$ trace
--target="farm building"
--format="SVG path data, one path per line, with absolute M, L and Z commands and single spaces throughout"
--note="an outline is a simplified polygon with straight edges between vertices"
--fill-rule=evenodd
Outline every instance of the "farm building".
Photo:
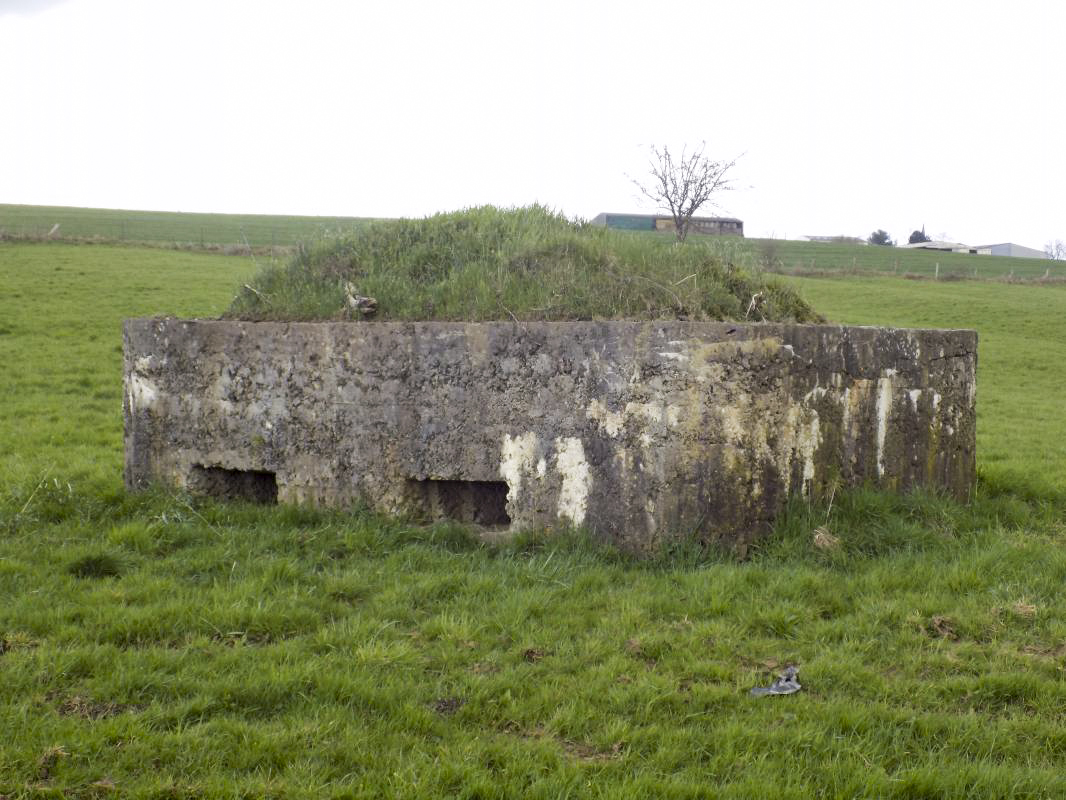
M 601 213 L 592 219 L 592 224 L 605 226 L 609 228 L 629 230 L 650 231 L 672 231 L 676 228 L 673 218 L 667 215 L 629 214 L 621 213 Z M 715 235 L 733 235 L 743 237 L 743 223 L 740 219 L 720 217 L 692 217 L 690 232 Z
M 867 240 L 860 237 L 849 236 L 845 235 L 807 235 L 804 237 L 807 241 L 819 243 L 865 245 L 870 244 Z
M 933 241 L 898 245 L 903 248 L 934 250 L 970 254 L 1034 258 L 1047 258 L 1046 254 L 1042 251 L 1012 243 L 1004 243 L 976 246 L 970 246 L 962 243 L 941 241 Z
M 937 240 L 931 240 L 926 242 L 902 243 L 898 245 L 900 248 L 933 250 L 947 252 L 951 252 L 967 254 L 980 254 L 979 249 L 963 243 Z
M 1013 243 L 1012 242 L 985 245 L 977 247 L 977 252 L 981 254 L 1029 258 L 1039 258 L 1043 259 L 1048 257 L 1045 252 Z

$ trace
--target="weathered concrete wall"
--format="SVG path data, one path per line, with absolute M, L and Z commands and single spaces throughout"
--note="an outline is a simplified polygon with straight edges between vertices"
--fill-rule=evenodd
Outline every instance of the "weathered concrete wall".
M 837 475 L 845 485 L 869 484 L 900 490 L 929 485 L 966 498 L 975 483 L 975 332 L 790 325 L 665 322 L 477 323 L 260 323 L 137 319 L 125 325 L 126 481 L 133 488 L 157 480 L 197 489 L 283 502 L 366 503 L 381 510 L 444 515 L 512 528 L 576 523 L 628 549 L 648 550 L 663 537 L 697 535 L 745 542 L 766 528 L 791 492 L 822 494 Z M 242 471 L 239 481 L 226 484 L 229 469 Z

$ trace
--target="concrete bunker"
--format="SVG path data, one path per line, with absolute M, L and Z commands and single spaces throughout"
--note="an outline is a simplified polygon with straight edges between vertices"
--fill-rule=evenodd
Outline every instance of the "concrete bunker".
M 581 524 L 601 538 L 633 551 L 651 550 L 665 538 L 689 536 L 743 544 L 767 529 L 790 495 L 822 496 L 834 485 L 868 485 L 901 491 L 925 486 L 966 499 L 975 485 L 975 332 L 764 323 L 656 322 L 455 323 L 429 322 L 289 323 L 138 319 L 125 324 L 126 483 L 133 489 L 158 481 L 220 496 L 281 503 L 368 504 L 375 509 L 509 530 Z

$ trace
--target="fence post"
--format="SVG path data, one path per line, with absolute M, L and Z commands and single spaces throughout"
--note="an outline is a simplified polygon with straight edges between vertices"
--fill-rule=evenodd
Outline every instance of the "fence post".
M 936 262 L 935 266 L 935 270 L 934 279 L 937 280 L 939 279 L 939 262 Z

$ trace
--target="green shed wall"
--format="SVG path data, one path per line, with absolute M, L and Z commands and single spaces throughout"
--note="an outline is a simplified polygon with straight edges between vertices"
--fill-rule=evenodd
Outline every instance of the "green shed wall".
M 610 228 L 632 230 L 654 230 L 654 219 L 640 216 L 620 215 L 607 215 L 606 220 L 606 226 Z

